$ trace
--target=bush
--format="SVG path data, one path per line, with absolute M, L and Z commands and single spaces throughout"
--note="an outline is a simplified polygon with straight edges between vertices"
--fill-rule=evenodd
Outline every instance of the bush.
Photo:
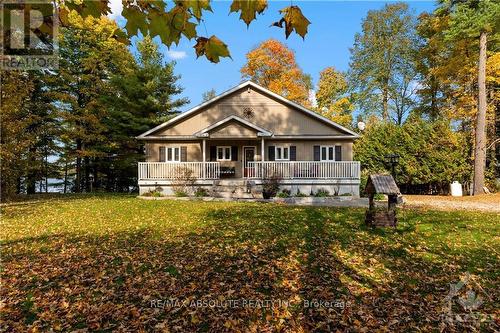
M 282 178 L 276 175 L 273 175 L 268 178 L 263 178 L 262 182 L 263 192 L 263 197 L 264 199 L 268 199 L 276 196 L 277 192 L 278 192 L 280 183 Z
M 328 190 L 320 188 L 314 195 L 316 197 L 328 197 L 330 194 Z
M 199 187 L 195 190 L 194 195 L 197 197 L 207 197 L 208 195 L 208 190 L 204 188 L 200 187 Z
M 374 196 L 374 200 L 384 200 L 385 198 L 385 196 L 384 195 L 380 193 L 376 193 Z
M 174 196 L 177 197 L 187 197 L 188 195 L 188 193 L 184 191 L 180 190 L 174 190 Z
M 286 198 L 290 197 L 291 193 L 291 191 L 287 189 L 283 189 L 280 193 L 277 194 L 277 197 L 282 198 Z
M 163 195 L 163 188 L 158 186 L 153 190 L 151 190 L 143 194 L 143 196 L 148 197 L 162 197 Z
M 367 127 L 360 139 L 354 143 L 354 160 L 360 161 L 363 169 L 361 179 L 361 190 L 364 191 L 369 174 L 382 173 L 389 173 L 391 169 L 390 165 L 386 164 L 384 156 L 395 153 L 400 154 L 399 163 L 395 168 L 396 176 L 396 182 L 403 193 L 427 194 L 436 193 L 447 193 L 451 182 L 456 180 L 465 185 L 471 178 L 472 168 L 468 157 L 470 146 L 466 133 L 453 130 L 453 124 L 444 120 L 429 122 L 414 114 L 409 117 L 402 126 L 398 126 L 393 123 L 389 123 L 373 120 L 369 122 Z
M 307 197 L 307 194 L 300 192 L 300 189 L 298 189 L 296 195 L 295 193 L 295 197 Z
M 352 194 L 350 193 L 344 193 L 339 196 L 352 196 Z
M 183 166 L 178 166 L 175 171 L 175 175 L 174 179 L 172 183 L 172 189 L 175 196 L 187 196 L 188 192 L 191 191 L 196 179 L 193 175 L 193 170 Z M 184 195 L 177 195 L 177 193 L 182 194 Z

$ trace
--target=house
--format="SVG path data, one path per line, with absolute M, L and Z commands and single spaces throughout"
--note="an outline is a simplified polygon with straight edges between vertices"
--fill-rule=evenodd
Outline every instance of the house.
M 188 172 L 192 180 L 189 186 L 204 187 L 209 190 L 215 186 L 234 187 L 259 187 L 264 179 L 276 176 L 280 178 L 280 187 L 306 194 L 322 189 L 338 195 L 347 194 L 359 197 L 360 163 L 353 160 L 353 142 L 359 137 L 356 133 L 318 114 L 252 82 L 247 81 L 138 136 L 145 144 L 146 157 L 144 162 L 139 163 L 138 182 L 141 194 L 160 188 L 165 195 L 173 194 L 172 186 Z

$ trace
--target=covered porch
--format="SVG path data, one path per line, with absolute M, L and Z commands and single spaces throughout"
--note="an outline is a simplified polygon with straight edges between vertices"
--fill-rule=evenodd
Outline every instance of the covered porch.
M 221 165 L 223 162 L 212 161 L 190 162 L 140 162 L 138 172 L 139 181 L 157 181 L 161 180 L 172 181 L 183 177 L 188 174 L 193 178 L 197 180 L 217 180 L 223 178 L 246 179 L 264 179 L 274 177 L 278 177 L 281 179 L 318 179 L 359 180 L 360 176 L 360 163 L 357 161 L 335 161 L 331 162 L 317 161 L 257 161 L 243 158 L 241 177 L 228 177 L 221 172 Z
M 280 188 L 303 193 L 311 193 L 321 188 L 333 193 L 351 193 L 359 196 L 360 163 L 352 160 L 352 141 L 341 135 L 277 135 L 238 116 L 232 115 L 188 136 L 172 136 L 150 137 L 146 159 L 147 162 L 140 162 L 138 166 L 138 180 L 141 193 L 160 186 L 169 195 L 176 184 L 187 181 L 194 187 L 215 188 L 223 186 L 229 191 L 239 188 L 248 190 L 247 186 L 260 186 L 265 179 L 276 178 L 280 179 Z

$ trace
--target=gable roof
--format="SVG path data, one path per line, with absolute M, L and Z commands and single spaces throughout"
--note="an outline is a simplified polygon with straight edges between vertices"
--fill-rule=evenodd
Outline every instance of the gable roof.
M 396 194 L 400 194 L 400 191 L 392 176 L 385 174 L 373 174 L 369 176 L 369 178 L 366 187 L 366 192 L 371 193 L 377 193 L 391 195 Z
M 359 138 L 358 134 L 344 127 L 317 113 L 302 106 L 283 97 L 251 81 L 245 81 L 239 85 L 226 91 L 223 93 L 205 102 L 198 105 L 187 111 L 182 113 L 166 122 L 159 125 L 143 133 L 136 138 L 139 139 L 146 139 L 148 135 L 179 121 L 200 110 L 243 88 L 251 87 L 258 91 L 271 96 L 283 103 L 312 117 L 337 129 L 346 133 L 353 138 Z
M 199 137 L 207 136 L 204 134 L 208 134 L 209 131 L 231 121 L 235 121 L 245 125 L 256 130 L 258 132 L 258 136 L 271 136 L 272 132 L 269 131 L 240 117 L 235 115 L 231 115 L 231 116 L 225 118 L 207 127 L 196 133 L 195 132 L 195 136 L 201 136 Z

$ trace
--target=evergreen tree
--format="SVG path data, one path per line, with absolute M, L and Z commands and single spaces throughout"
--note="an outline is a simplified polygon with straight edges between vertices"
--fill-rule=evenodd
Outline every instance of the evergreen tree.
M 61 140 L 65 147 L 65 155 L 75 157 L 75 177 L 74 192 L 88 191 L 99 186 L 98 170 L 96 170 L 99 159 L 108 157 L 103 147 L 107 146 L 106 128 L 103 120 L 106 116 L 108 110 L 101 104 L 101 96 L 111 93 L 112 87 L 111 82 L 111 76 L 126 72 L 133 59 L 125 46 L 114 38 L 115 31 L 119 29 L 114 22 L 106 18 L 95 19 L 91 17 L 84 19 L 75 14 L 70 14 L 69 19 L 72 25 L 62 30 L 60 45 L 60 64 L 58 72 L 52 83 L 52 88 L 55 101 L 60 111 L 60 115 L 63 122 Z
M 107 110 L 107 115 L 102 119 L 105 127 L 106 145 L 102 149 L 107 153 L 107 159 L 101 160 L 99 169 L 106 173 L 107 183 L 102 185 L 109 191 L 126 191 L 137 185 L 137 162 L 144 158 L 142 144 L 134 138 L 140 134 L 177 114 L 179 108 L 188 103 L 188 98 L 175 98 L 175 96 L 181 94 L 183 89 L 178 85 L 179 76 L 174 75 L 174 62 L 165 63 L 156 43 L 147 35 L 137 46 L 138 52 L 137 61 L 132 61 L 128 71 L 115 75 L 111 78 L 112 89 L 109 94 L 104 95 L 102 99 Z

